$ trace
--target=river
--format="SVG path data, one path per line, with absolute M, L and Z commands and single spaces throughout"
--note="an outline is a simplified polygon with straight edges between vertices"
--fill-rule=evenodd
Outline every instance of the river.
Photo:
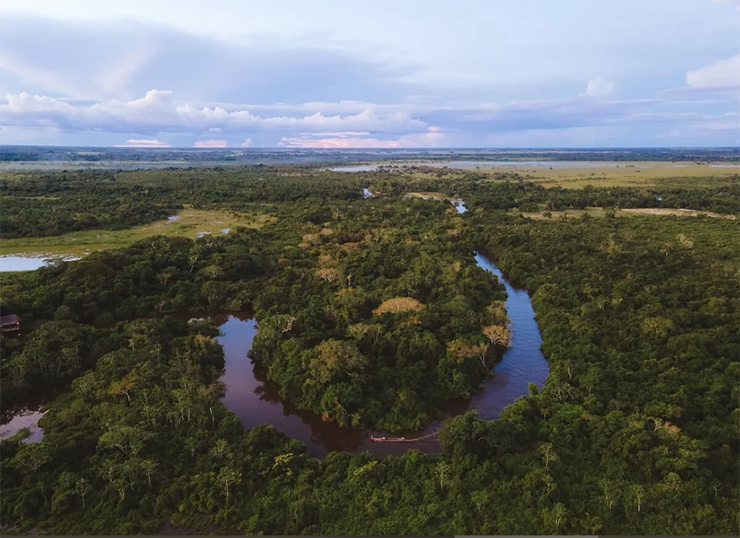
M 370 441 L 370 436 L 391 435 L 384 432 L 350 430 L 338 427 L 335 423 L 322 421 L 318 415 L 310 411 L 300 410 L 280 398 L 278 385 L 267 380 L 264 372 L 247 357 L 256 329 L 256 320 L 231 315 L 221 326 L 222 335 L 218 339 L 224 348 L 226 365 L 222 381 L 226 384 L 225 406 L 239 417 L 243 425 L 248 428 L 263 424 L 270 424 L 287 435 L 305 443 L 312 454 L 321 457 L 334 450 L 356 452 L 369 451 L 377 455 L 401 454 L 412 448 L 427 452 L 435 452 L 440 449 L 435 438 L 415 443 L 379 443 Z M 506 308 L 512 323 L 512 344 L 495 368 L 495 375 L 486 381 L 483 389 L 467 400 L 452 402 L 446 410 L 450 414 L 459 414 L 471 409 L 478 409 L 480 418 L 493 419 L 508 405 L 527 393 L 530 382 L 543 386 L 549 372 L 549 365 L 540 350 L 541 340 L 533 309 L 527 291 L 512 287 L 495 264 L 481 254 L 475 254 L 475 260 L 480 267 L 495 274 L 507 288 Z M 436 421 L 420 432 L 403 432 L 392 436 L 418 437 L 435 431 L 441 425 Z
M 227 408 L 239 417 L 244 427 L 249 428 L 262 424 L 270 424 L 287 435 L 303 442 L 314 456 L 323 457 L 330 451 L 371 452 L 377 455 L 401 454 L 412 448 L 427 452 L 437 452 L 440 448 L 435 438 L 413 443 L 380 443 L 370 441 L 370 436 L 403 436 L 413 438 L 432 433 L 439 428 L 440 422 L 433 423 L 420 432 L 402 432 L 391 435 L 386 432 L 350 430 L 338 427 L 335 423 L 322 421 L 320 416 L 310 411 L 301 410 L 280 398 L 278 385 L 268 380 L 263 370 L 252 362 L 247 356 L 257 329 L 255 320 L 246 313 L 224 316 L 211 316 L 220 323 L 221 334 L 217 339 L 223 345 L 225 357 L 225 370 L 221 379 L 227 387 L 223 402 Z M 542 387 L 549 373 L 548 363 L 540 350 L 541 338 L 528 293 L 511 285 L 492 261 L 477 252 L 474 258 L 478 266 L 495 274 L 505 286 L 507 293 L 506 308 L 512 323 L 512 344 L 495 368 L 495 375 L 486 381 L 482 390 L 474 394 L 472 398 L 450 403 L 445 410 L 451 416 L 477 408 L 480 418 L 493 419 L 508 405 L 527 393 L 529 382 Z M 0 428 L 0 438 L 11 437 L 22 427 L 29 427 L 33 435 L 26 442 L 41 440 L 42 432 L 37 423 L 43 412 L 42 406 L 3 416 L 4 422 Z M 456 203 L 456 210 L 465 211 L 464 205 Z

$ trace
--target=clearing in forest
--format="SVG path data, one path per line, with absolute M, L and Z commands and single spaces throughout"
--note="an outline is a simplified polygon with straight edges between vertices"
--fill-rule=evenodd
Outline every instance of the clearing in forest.
M 665 216 L 673 216 L 692 217 L 703 216 L 715 218 L 723 218 L 735 220 L 736 216 L 728 214 L 720 214 L 707 211 L 702 211 L 686 209 L 656 208 L 623 208 L 613 212 L 615 217 L 626 217 L 638 215 Z M 584 209 L 575 209 L 529 212 L 510 211 L 509 214 L 515 215 L 520 214 L 523 216 L 536 220 L 552 220 L 563 216 L 572 217 L 580 217 L 586 214 L 592 217 L 600 218 L 606 216 L 606 209 L 598 207 L 589 207 Z
M 736 216 L 728 214 L 720 214 L 712 212 L 678 208 L 680 209 L 656 208 L 625 208 L 620 211 L 636 214 L 668 216 L 688 216 L 692 217 L 701 216 L 705 216 L 715 218 L 725 218 L 735 220 Z
M 144 225 L 122 230 L 88 230 L 56 236 L 6 239 L 0 239 L 0 255 L 38 256 L 43 255 L 67 255 L 84 256 L 96 251 L 117 248 L 123 248 L 148 237 L 162 235 L 195 238 L 204 235 L 217 235 L 235 230 L 239 227 L 260 228 L 275 217 L 259 213 L 239 213 L 231 211 L 202 210 L 186 208 L 169 218 Z

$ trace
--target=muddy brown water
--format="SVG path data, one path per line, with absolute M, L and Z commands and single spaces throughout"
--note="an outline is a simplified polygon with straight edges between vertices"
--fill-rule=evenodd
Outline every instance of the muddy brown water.
M 435 437 L 413 443 L 373 442 L 369 436 L 417 438 L 434 432 L 441 426 L 440 422 L 434 422 L 421 431 L 393 433 L 371 430 L 362 431 L 340 428 L 336 423 L 323 421 L 319 415 L 310 411 L 298 409 L 280 397 L 278 385 L 266 378 L 265 372 L 247 356 L 258 327 L 250 313 L 225 314 L 210 314 L 211 319 L 219 323 L 222 334 L 217 339 L 224 347 L 225 367 L 222 379 L 227 389 L 222 403 L 232 412 L 239 417 L 245 429 L 268 423 L 289 436 L 305 443 L 312 455 L 322 457 L 331 451 L 368 452 L 378 455 L 399 455 L 411 449 L 436 453 L 440 449 Z M 526 291 L 512 287 L 494 263 L 480 254 L 475 254 L 476 264 L 495 274 L 505 286 L 507 293 L 506 308 L 512 323 L 512 344 L 494 370 L 495 375 L 486 381 L 483 388 L 468 399 L 451 402 L 443 409 L 449 417 L 477 408 L 480 418 L 491 419 L 499 415 L 505 407 L 527 393 L 530 382 L 542 387 L 549 372 L 548 363 L 540 350 L 541 338 L 530 299 Z M 40 441 L 42 432 L 37 423 L 43 412 L 42 405 L 2 414 L 1 438 L 11 437 L 22 427 L 29 427 L 33 435 L 27 442 Z M 197 316 L 184 313 L 185 320 Z
M 440 422 L 432 423 L 422 431 L 412 432 L 390 433 L 372 430 L 362 431 L 340 428 L 336 423 L 323 421 L 317 413 L 299 409 L 280 398 L 278 385 L 268 380 L 263 370 L 247 357 L 257 328 L 256 321 L 245 316 L 231 315 L 221 326 L 222 335 L 218 339 L 224 348 L 226 366 L 222 380 L 226 386 L 224 405 L 240 418 L 243 425 L 248 428 L 263 424 L 270 424 L 287 435 L 306 444 L 311 454 L 321 457 L 332 451 L 369 452 L 378 455 L 401 454 L 411 449 L 427 452 L 439 452 L 439 446 L 435 438 L 413 443 L 372 442 L 370 436 L 405 437 L 409 439 L 430 434 L 439 428 Z M 526 291 L 512 287 L 495 264 L 480 254 L 475 254 L 476 263 L 484 269 L 493 272 L 505 286 L 508 294 L 506 306 L 512 325 L 512 344 L 494 370 L 495 375 L 486 381 L 482 390 L 469 399 L 450 403 L 444 410 L 449 415 L 456 415 L 471 409 L 478 409 L 480 418 L 493 419 L 508 405 L 527 393 L 530 382 L 542 387 L 549 372 L 548 364 L 540 349 L 541 339 L 531 302 Z

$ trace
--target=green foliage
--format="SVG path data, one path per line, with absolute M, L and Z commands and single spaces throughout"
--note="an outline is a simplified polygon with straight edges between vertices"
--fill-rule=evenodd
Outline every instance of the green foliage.
M 486 211 L 458 216 L 448 204 L 396 198 L 423 181 L 385 173 L 329 181 L 329 174 L 257 169 L 221 171 L 151 171 L 114 174 L 121 196 L 146 188 L 156 203 L 246 204 L 265 199 L 277 219 L 260 230 L 239 230 L 227 236 L 192 240 L 154 237 L 117 252 L 104 252 L 23 275 L 2 275 L 1 309 L 22 315 L 24 335 L 1 337 L 3 407 L 19 404 L 35 389 L 58 391 L 42 421 L 44 441 L 28 444 L 26 431 L 0 444 L 0 516 L 6 529 L 71 534 L 157 533 L 165 523 L 209 533 L 292 534 L 730 534 L 737 533 L 738 455 L 738 246 L 737 221 L 722 219 L 626 218 L 533 220 Z M 438 433 L 441 455 L 410 450 L 398 458 L 334 452 L 322 460 L 310 456 L 304 446 L 266 425 L 246 430 L 221 404 L 224 359 L 213 322 L 185 322 L 176 315 L 253 308 L 260 325 L 252 353 L 286 398 L 345 426 L 417 427 L 432 419 L 445 401 L 472 393 L 505 347 L 504 289 L 472 260 L 473 247 L 487 251 L 514 282 L 530 290 L 552 372 L 546 384 L 508 406 L 497 420 L 483 421 L 472 412 L 448 419 Z M 539 204 L 639 203 L 642 190 L 588 190 L 575 194 L 514 182 L 495 184 L 426 178 L 428 190 L 463 192 L 477 208 Z M 50 178 L 7 186 L 38 196 L 84 189 L 101 176 L 67 175 L 58 187 Z M 674 196 L 714 211 L 731 210 L 737 195 L 722 196 L 721 185 L 704 193 L 677 189 Z M 425 307 L 372 313 L 393 298 L 413 298 Z M 369 178 L 386 199 L 356 200 Z

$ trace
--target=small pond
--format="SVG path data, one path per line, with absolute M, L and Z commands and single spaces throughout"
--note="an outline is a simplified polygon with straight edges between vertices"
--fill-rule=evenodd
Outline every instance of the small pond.
M 462 200 L 452 200 L 451 202 L 455 208 L 457 212 L 457 213 L 461 214 L 466 212 L 468 211 L 465 205 Z
M 43 436 L 43 432 L 38 424 L 39 420 L 45 412 L 40 409 L 23 409 L 16 412 L 9 416 L 7 421 L 0 425 L 0 440 L 10 438 L 17 434 L 22 428 L 27 428 L 31 431 L 31 436 L 23 441 L 27 443 L 36 442 L 41 440 Z M 5 414 L 2 419 L 5 420 Z
M 81 259 L 77 257 L 47 256 L 0 256 L 0 272 L 6 271 L 10 272 L 35 270 L 47 265 L 55 260 L 72 261 Z

